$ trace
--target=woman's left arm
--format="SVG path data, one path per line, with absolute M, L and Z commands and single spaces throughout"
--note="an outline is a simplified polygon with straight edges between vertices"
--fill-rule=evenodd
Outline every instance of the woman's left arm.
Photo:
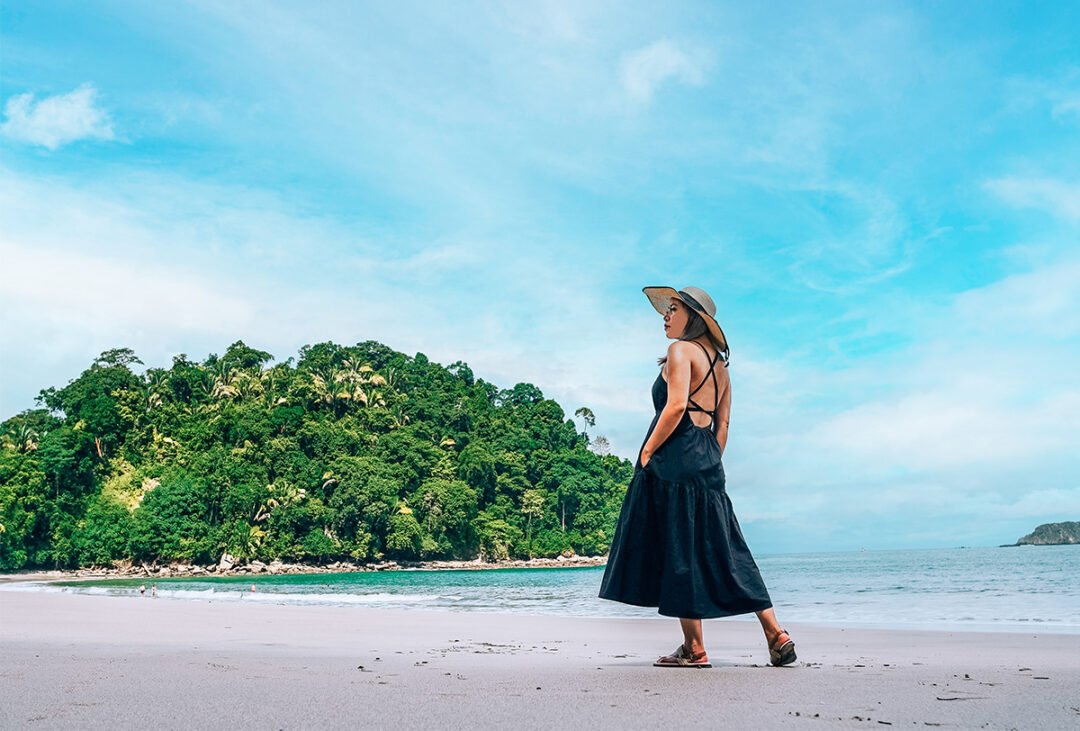
M 641 450 L 640 461 L 643 467 L 647 464 L 653 453 L 667 440 L 681 420 L 687 406 L 691 376 L 691 363 L 688 342 L 676 341 L 669 346 L 667 357 L 667 401 L 652 433 Z

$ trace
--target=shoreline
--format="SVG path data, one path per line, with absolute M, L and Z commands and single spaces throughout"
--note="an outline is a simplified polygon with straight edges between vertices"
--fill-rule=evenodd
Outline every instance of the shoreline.
M 0 573 L 0 582 L 24 581 L 126 578 L 176 578 L 200 576 L 236 576 L 294 574 L 314 574 L 414 570 L 427 571 L 450 570 L 495 570 L 517 568 L 550 568 L 604 566 L 608 556 L 562 556 L 555 558 L 509 559 L 487 562 L 480 559 L 468 560 L 402 561 L 359 562 L 339 561 L 327 563 L 260 561 L 245 562 L 227 555 L 217 564 L 185 564 L 181 562 L 136 564 L 126 561 L 105 567 L 95 566 L 76 569 L 51 569 L 39 568 Z M 1074 544 L 1018 544 L 991 546 L 962 546 L 945 549 L 880 549 L 891 550 L 932 551 L 936 550 L 1009 548 L 1029 546 L 1057 546 Z M 850 554 L 868 552 L 851 550 L 825 553 Z M 761 558 L 769 558 L 775 554 L 762 554 Z
M 132 597 L 10 592 L 0 594 L 0 641 L 5 649 L 0 676 L 0 727 L 71 728 L 128 728 L 147 724 L 167 728 L 326 728 L 387 727 L 409 719 L 430 728 L 580 728 L 652 728 L 671 722 L 673 709 L 680 708 L 679 725 L 697 728 L 804 727 L 813 720 L 850 728 L 885 725 L 975 728 L 1067 728 L 1080 718 L 1074 691 L 1080 683 L 1080 636 L 857 629 L 790 624 L 800 660 L 794 667 L 772 668 L 756 620 L 707 620 L 704 629 L 712 669 L 653 668 L 654 658 L 671 650 L 681 638 L 675 620 L 581 618 L 215 602 L 153 602 Z
M 215 565 L 171 563 L 167 564 L 122 564 L 118 566 L 72 569 L 34 569 L 16 572 L 0 573 L 0 583 L 23 581 L 71 581 L 83 579 L 174 578 L 308 574 L 323 574 L 392 571 L 489 570 L 520 568 L 573 568 L 603 566 L 608 561 L 606 556 L 583 556 L 563 557 L 554 558 L 540 558 L 486 562 L 479 560 L 413 561 L 388 561 L 373 563 L 334 562 L 327 564 L 269 562 L 254 561 L 246 563 L 235 561 L 224 561 Z
M 340 593 L 302 590 L 307 583 L 298 584 L 299 591 L 275 591 L 271 582 L 258 594 L 253 593 L 258 580 L 272 578 L 268 573 L 258 577 L 239 572 L 226 575 L 139 577 L 65 576 L 26 573 L 0 576 L 0 597 L 12 591 L 47 591 L 74 595 L 134 598 L 186 603 L 209 603 L 274 604 L 280 606 L 331 606 L 358 610 L 479 614 L 493 616 L 569 617 L 578 619 L 663 621 L 672 619 L 659 614 L 623 613 L 615 611 L 565 611 L 558 607 L 534 607 L 530 610 L 492 604 L 473 606 L 468 604 L 392 601 L 393 594 L 380 594 L 383 590 Z M 915 618 L 883 620 L 879 617 L 860 616 L 828 617 L 798 611 L 800 604 L 782 606 L 781 612 L 792 618 L 790 624 L 835 629 L 909 632 L 1080 637 L 1080 625 L 1038 621 L 976 620 L 971 617 L 961 620 Z M 576 568 L 563 562 L 530 566 L 525 562 L 503 562 L 514 565 L 487 564 L 483 570 L 495 571 L 506 568 L 543 569 Z M 242 579 L 240 583 L 222 584 L 218 590 L 201 588 L 197 591 L 185 591 L 183 582 L 188 579 L 195 581 Z M 140 580 L 147 587 L 153 582 L 166 581 L 155 597 L 150 588 L 140 595 L 136 590 Z M 706 620 L 709 621 L 751 621 L 752 613 Z M 319 574 L 349 574 L 348 568 L 329 570 L 325 567 Z M 382 571 L 408 573 L 415 569 L 402 566 Z M 591 593 L 578 599 L 587 602 L 597 598 Z M 426 571 L 461 570 L 456 566 Z M 364 601 L 365 596 L 378 596 L 378 601 Z M 427 591 L 430 586 L 424 585 L 414 591 Z M 604 607 L 615 603 L 600 601 Z

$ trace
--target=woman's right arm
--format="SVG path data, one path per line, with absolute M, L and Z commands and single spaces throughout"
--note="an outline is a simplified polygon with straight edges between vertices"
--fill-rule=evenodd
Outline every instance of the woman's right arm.
M 714 417 L 717 421 L 717 430 L 716 437 L 722 453 L 724 453 L 728 436 L 731 401 L 731 386 L 729 378 L 725 378 L 725 384 L 724 393 L 718 406 Z

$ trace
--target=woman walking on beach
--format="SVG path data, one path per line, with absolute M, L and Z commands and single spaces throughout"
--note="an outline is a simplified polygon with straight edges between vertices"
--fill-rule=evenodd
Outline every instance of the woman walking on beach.
M 659 614 L 679 618 L 685 641 L 670 655 L 659 658 L 653 665 L 677 667 L 711 667 L 703 643 L 701 619 L 756 612 L 764 630 L 773 666 L 788 665 L 796 660 L 793 640 L 777 623 L 768 592 L 740 530 L 727 494 L 721 456 L 727 441 L 731 396 L 727 370 L 729 350 L 725 336 L 715 319 L 716 307 L 709 295 L 699 288 L 645 287 L 643 291 L 663 318 L 666 337 L 673 339 L 651 392 L 655 411 L 619 516 L 599 597 L 640 606 L 658 607 Z M 698 402 L 714 405 L 709 411 Z

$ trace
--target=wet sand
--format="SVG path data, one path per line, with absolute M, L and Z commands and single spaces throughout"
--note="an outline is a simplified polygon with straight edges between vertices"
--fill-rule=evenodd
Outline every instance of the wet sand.
M 0 591 L 0 728 L 405 728 L 656 728 L 661 726 L 731 728 L 825 727 L 1068 728 L 1080 727 L 1080 635 L 911 631 L 824 628 L 789 623 L 801 660 L 791 668 L 771 668 L 757 621 L 709 620 L 704 633 L 713 669 L 654 669 L 651 661 L 680 644 L 674 620 L 574 618 L 281 605 Z

